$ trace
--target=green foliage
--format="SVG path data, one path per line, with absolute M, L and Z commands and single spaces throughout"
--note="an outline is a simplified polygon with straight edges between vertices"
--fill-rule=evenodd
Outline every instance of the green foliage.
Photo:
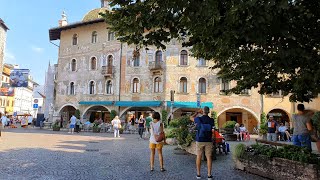
M 236 122 L 234 121 L 226 121 L 223 125 L 222 127 L 225 128 L 232 128 L 232 130 L 235 126 Z
M 114 110 L 111 110 L 110 115 L 110 119 L 113 120 L 117 114 L 118 113 Z
M 312 117 L 312 122 L 314 127 L 317 132 L 318 136 L 320 136 L 320 111 L 317 111 L 317 113 L 316 111 Z
M 169 127 L 165 129 L 165 132 L 166 138 L 172 138 L 176 137 L 175 132 L 174 134 L 174 129 L 176 128 L 170 127 Z
M 240 1 L 236 0 L 228 1 L 207 0 L 203 1 L 173 0 L 158 0 L 136 1 L 110 0 L 111 6 L 116 8 L 111 11 L 107 11 L 103 16 L 120 41 L 135 45 L 138 52 L 143 46 L 147 49 L 151 46 L 164 49 L 169 42 L 175 39 L 181 40 L 183 46 L 190 47 L 194 57 L 212 60 L 216 63 L 212 68 L 219 69 L 218 75 L 223 79 L 237 81 L 237 85 L 230 92 L 239 93 L 243 90 L 260 87 L 260 94 L 269 94 L 281 90 L 286 95 L 290 95 L 290 101 L 304 101 L 308 102 L 320 92 L 319 84 L 320 80 L 320 39 L 318 33 L 320 26 L 319 20 L 320 16 L 320 0 L 298 0 Z
M 166 110 L 162 110 L 161 112 L 162 116 L 162 119 L 165 125 L 166 128 L 168 125 L 168 121 L 167 116 L 168 118 L 168 112 Z
M 214 123 L 215 128 L 219 128 L 218 121 L 217 112 L 215 111 L 211 111 L 211 116 L 214 120 L 214 122 L 215 124 Z
M 78 119 L 80 119 L 80 110 L 78 109 L 76 109 L 75 113 L 75 117 Z
M 273 146 L 259 144 L 255 144 L 250 147 L 247 148 L 247 151 L 254 154 L 255 155 L 262 154 L 260 155 L 265 155 L 270 158 L 277 157 L 305 163 L 316 164 L 320 165 L 319 156 L 308 151 L 305 147 L 301 147 L 290 145 L 285 146 L 280 148 L 277 148 Z
M 265 122 L 264 124 L 262 124 L 260 125 L 259 134 L 263 135 L 266 134 L 267 134 L 268 130 L 268 128 Z
M 259 124 L 266 124 L 267 120 L 267 116 L 266 116 L 265 112 L 263 112 L 260 117 L 261 121 L 260 120 L 261 123 Z
M 53 123 L 52 128 L 60 128 L 60 122 L 62 121 L 59 120 L 57 120 Z
M 184 116 L 177 119 L 175 119 L 170 122 L 169 130 L 169 136 L 171 137 L 175 137 L 180 145 L 185 147 L 190 145 L 192 141 L 196 140 L 195 139 L 195 135 L 194 126 L 191 122 L 189 116 Z M 166 135 L 168 138 L 167 134 Z
M 246 149 L 246 145 L 242 143 L 238 144 L 235 146 L 235 148 L 233 154 L 236 158 L 242 158 L 244 154 Z

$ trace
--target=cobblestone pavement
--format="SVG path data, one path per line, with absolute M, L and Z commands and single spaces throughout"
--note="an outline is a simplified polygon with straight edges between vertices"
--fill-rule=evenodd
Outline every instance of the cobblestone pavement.
M 139 140 L 137 135 L 123 134 L 119 139 L 112 138 L 112 133 L 91 133 L 69 134 L 66 132 L 56 132 L 55 131 L 32 129 L 14 129 L 4 130 L 0 139 L 0 180 L 15 179 L 22 180 L 26 179 L 35 180 L 41 179 L 50 180 L 60 180 L 65 179 L 72 180 L 129 179 L 168 179 L 172 180 L 185 179 L 195 179 L 196 172 L 195 167 L 195 156 L 188 154 L 174 146 L 165 146 L 163 152 L 166 172 L 160 172 L 159 162 L 156 158 L 154 172 L 149 172 L 149 152 L 147 140 Z M 219 155 L 217 160 L 213 162 L 213 175 L 215 179 L 231 180 L 250 179 L 263 179 L 263 178 L 239 171 L 233 169 L 233 164 L 231 155 Z M 205 162 L 203 162 L 202 173 L 205 180 L 206 171 Z

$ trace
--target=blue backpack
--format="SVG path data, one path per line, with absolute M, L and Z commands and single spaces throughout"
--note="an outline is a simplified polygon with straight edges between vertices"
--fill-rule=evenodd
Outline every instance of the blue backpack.
M 199 128 L 199 136 L 200 138 L 211 137 L 212 133 L 212 125 L 210 124 L 206 124 L 202 122 L 202 117 L 199 117 L 200 121 Z

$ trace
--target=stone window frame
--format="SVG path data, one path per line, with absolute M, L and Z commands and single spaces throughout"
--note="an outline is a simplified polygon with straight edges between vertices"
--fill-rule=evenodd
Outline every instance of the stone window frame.
M 77 70 L 77 62 L 76 58 L 72 58 L 70 64 L 70 69 L 72 72 L 76 72 Z
M 158 57 L 157 54 L 159 52 L 161 52 L 161 57 L 159 63 L 163 62 L 164 60 L 163 61 L 164 56 L 163 55 L 163 51 L 161 50 L 156 50 L 154 54 L 154 59 L 155 63 L 156 63 L 158 59 L 156 58 Z
M 226 81 L 222 78 L 220 78 L 220 95 L 228 95 L 226 92 L 226 90 L 230 90 L 231 88 L 231 81 Z
M 162 86 L 163 86 L 162 82 L 162 78 L 159 76 L 157 76 L 153 78 L 153 92 L 156 93 L 161 93 L 163 90 Z M 159 81 L 155 81 L 158 79 L 159 79 Z
M 72 40 L 72 44 L 73 46 L 78 45 L 78 35 L 76 32 L 74 35 L 73 33 Z
M 189 53 L 187 49 L 182 49 L 179 54 L 179 66 L 189 66 Z M 186 55 L 186 64 L 183 64 L 182 61 L 182 55 L 185 56 Z M 182 54 L 184 52 L 186 52 L 186 54 Z
M 200 67 L 207 67 L 207 60 L 203 58 L 198 58 L 198 60 L 197 58 L 198 62 L 197 66 Z M 202 62 L 202 63 L 201 64 L 201 62 Z
M 179 78 L 179 93 L 183 94 L 187 94 L 188 92 L 188 78 L 185 76 L 183 76 Z M 186 80 L 186 82 L 182 82 L 182 79 L 185 80 Z M 185 79 L 183 79 L 184 77 Z M 187 91 L 184 91 L 185 90 Z
M 113 93 L 113 81 L 111 79 L 107 79 L 109 80 L 106 80 L 105 87 L 105 91 L 106 95 L 112 95 Z M 110 82 L 111 86 L 109 90 L 108 84 L 109 86 L 108 82 Z
M 88 90 L 88 94 L 91 95 L 95 95 L 96 93 L 96 82 L 94 80 L 90 80 L 88 84 L 89 84 L 88 87 L 89 87 Z M 93 89 L 92 90 L 92 85 L 93 85 Z M 93 84 L 92 83 L 93 81 Z
M 140 78 L 136 77 L 134 77 L 131 82 L 132 82 L 131 85 L 132 83 L 131 92 L 137 94 L 135 93 L 140 93 L 140 86 L 141 82 Z M 135 82 L 133 82 L 137 79 L 139 81 Z
M 71 81 L 69 84 L 68 90 L 68 94 L 71 95 L 76 95 L 75 86 L 76 86 L 74 81 Z M 73 83 L 73 87 L 72 85 Z
M 93 44 L 97 43 L 98 35 L 97 31 L 93 31 L 91 35 L 91 43 Z
M 198 80 L 198 93 L 202 94 L 206 94 L 208 90 L 208 82 L 206 78 L 202 77 L 201 76 Z M 202 86 L 203 82 L 200 82 L 201 79 L 205 80 L 204 81 L 204 88 L 205 88 L 203 92 L 203 90 L 201 84 Z
M 108 38 L 107 36 L 108 40 L 109 41 L 114 41 L 115 39 L 115 33 L 112 31 L 108 31 Z
M 97 67 L 98 61 L 97 57 L 96 56 L 92 56 L 91 58 L 90 56 L 89 69 L 90 71 L 94 71 L 98 69 Z M 93 70 L 92 66 L 93 62 L 92 64 L 93 58 L 95 59 L 95 67 Z

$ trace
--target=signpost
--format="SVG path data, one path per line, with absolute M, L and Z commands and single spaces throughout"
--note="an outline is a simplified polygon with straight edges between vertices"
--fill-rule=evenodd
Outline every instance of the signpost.
M 33 104 L 33 108 L 36 109 L 38 108 L 38 104 Z

